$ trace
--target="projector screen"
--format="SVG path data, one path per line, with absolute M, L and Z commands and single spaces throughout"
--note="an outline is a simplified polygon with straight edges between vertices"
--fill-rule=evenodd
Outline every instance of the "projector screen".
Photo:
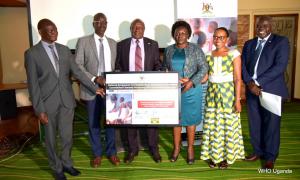
M 174 4 L 177 0 L 95 0 L 29 0 L 29 19 L 31 35 L 31 44 L 35 45 L 40 39 L 37 28 L 38 21 L 43 18 L 47 18 L 51 20 L 56 24 L 59 33 L 57 42 L 66 45 L 71 49 L 75 49 L 77 38 L 93 33 L 94 31 L 92 24 L 94 14 L 101 12 L 107 16 L 108 26 L 106 31 L 106 35 L 118 41 L 127 38 L 131 36 L 129 27 L 131 22 L 136 18 L 141 18 L 144 22 L 146 27 L 144 36 L 154 39 L 159 43 L 160 48 L 164 48 L 173 42 L 174 42 L 171 36 L 171 27 L 176 19 L 174 9 Z

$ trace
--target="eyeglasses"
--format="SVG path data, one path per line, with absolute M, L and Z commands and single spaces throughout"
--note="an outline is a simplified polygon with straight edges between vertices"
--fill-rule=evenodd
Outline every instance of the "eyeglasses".
M 220 39 L 218 40 L 223 41 L 228 37 L 224 36 L 213 36 L 213 40 L 217 40 Z

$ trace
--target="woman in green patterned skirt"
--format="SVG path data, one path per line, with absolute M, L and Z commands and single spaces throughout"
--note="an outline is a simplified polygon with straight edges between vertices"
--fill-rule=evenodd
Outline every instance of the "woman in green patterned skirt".
M 239 51 L 235 49 L 234 50 L 230 49 L 226 46 L 229 35 L 228 31 L 225 27 L 220 27 L 215 30 L 213 37 L 213 42 L 216 48 L 213 52 L 208 53 L 206 57 L 209 68 L 208 74 L 209 76 L 208 87 L 207 91 L 205 112 L 203 128 L 203 142 L 201 146 L 201 159 L 206 160 L 208 163 L 209 167 L 213 168 L 217 166 L 221 169 L 227 168 L 229 164 L 233 164 L 236 159 L 244 159 L 244 149 L 240 118 L 241 106 L 240 100 L 241 94 L 241 85 L 242 81 L 241 74 L 241 60 Z

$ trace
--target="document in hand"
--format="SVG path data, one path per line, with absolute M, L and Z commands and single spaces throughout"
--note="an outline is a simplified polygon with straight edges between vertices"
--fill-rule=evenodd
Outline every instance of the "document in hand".
M 259 97 L 261 105 L 266 109 L 271 112 L 279 116 L 281 116 L 281 109 L 282 97 L 277 95 L 265 92 L 262 91 L 260 96 Z

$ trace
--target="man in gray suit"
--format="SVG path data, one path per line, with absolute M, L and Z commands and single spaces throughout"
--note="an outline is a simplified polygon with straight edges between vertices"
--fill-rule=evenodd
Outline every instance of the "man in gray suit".
M 115 67 L 116 51 L 116 41 L 104 35 L 107 27 L 107 20 L 106 16 L 102 13 L 98 13 L 94 15 L 93 26 L 96 33 L 80 38 L 77 43 L 76 52 L 76 56 L 75 60 L 78 65 L 83 72 L 89 77 L 91 82 L 95 82 L 100 88 L 105 86 L 104 72 L 109 72 L 114 71 Z M 92 93 L 85 87 L 81 86 L 80 98 L 86 101 L 86 103 L 88 114 L 89 136 L 91 147 L 92 145 L 93 158 L 91 161 L 91 166 L 96 168 L 101 165 L 102 152 L 101 137 L 100 112 L 105 110 L 105 100 L 101 96 L 97 95 L 97 96 Z M 115 141 L 115 132 L 114 128 L 109 127 L 105 128 L 106 140 L 106 155 L 113 165 L 119 165 L 120 161 L 116 154 Z
M 45 126 L 45 141 L 50 168 L 53 170 L 55 179 L 67 179 L 63 172 L 66 172 L 75 177 L 81 173 L 73 167 L 73 163 L 71 159 L 73 125 L 74 109 L 76 104 L 71 84 L 70 75 L 71 73 L 78 79 L 89 89 L 91 94 L 96 94 L 96 92 L 104 96 L 104 90 L 95 86 L 79 68 L 75 62 L 69 48 L 56 42 L 58 34 L 56 26 L 50 19 L 41 19 L 38 24 L 38 30 L 42 40 L 36 45 L 25 51 L 25 65 L 27 76 L 29 93 L 35 112 L 38 117 L 40 122 Z M 61 158 L 56 151 L 56 139 L 57 129 L 61 138 L 61 143 L 62 151 L 61 153 Z

